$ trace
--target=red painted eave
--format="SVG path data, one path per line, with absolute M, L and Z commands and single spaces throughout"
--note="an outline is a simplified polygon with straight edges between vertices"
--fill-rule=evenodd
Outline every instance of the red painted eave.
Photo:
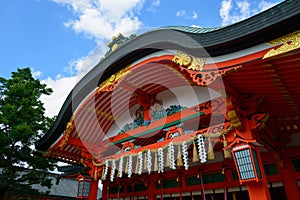
M 111 116 L 118 117 L 130 107 L 137 104 L 137 99 L 132 95 L 136 88 L 140 88 L 144 91 L 150 94 L 158 93 L 167 89 L 161 85 L 167 84 L 169 88 L 176 87 L 190 83 L 185 76 L 178 76 L 178 72 L 172 70 L 164 65 L 169 65 L 174 67 L 174 63 L 151 64 L 147 67 L 146 62 L 144 67 L 136 67 L 132 71 L 126 78 L 126 82 L 121 82 L 113 92 L 97 92 L 92 93 L 75 113 L 75 126 L 70 135 L 70 141 L 60 149 L 57 149 L 55 144 L 53 147 L 53 156 L 60 157 L 80 163 L 80 158 L 83 156 L 80 150 L 85 148 L 92 152 L 101 152 L 102 142 L 105 138 L 107 132 L 116 121 Z M 246 98 L 257 97 L 263 99 L 259 110 L 269 113 L 272 121 L 281 120 L 294 120 L 291 125 L 296 121 L 300 124 L 300 81 L 298 80 L 300 76 L 300 51 L 298 51 L 278 57 L 266 59 L 261 58 L 267 51 L 262 51 L 247 56 L 227 61 L 227 66 L 242 65 L 242 69 L 236 72 L 233 72 L 223 77 L 223 82 L 240 96 Z M 226 62 L 215 64 L 220 68 L 225 66 Z M 146 141 L 136 140 L 140 144 L 146 144 L 151 143 Z M 282 124 L 276 124 L 275 130 L 282 128 Z M 84 142 L 78 143 L 79 139 Z M 150 84 L 152 83 L 161 83 L 159 84 Z M 98 112 L 89 112 L 95 110 Z M 113 148 L 112 151 L 117 151 Z M 92 154 L 87 157 L 92 157 Z M 90 149 L 96 149 L 95 151 Z

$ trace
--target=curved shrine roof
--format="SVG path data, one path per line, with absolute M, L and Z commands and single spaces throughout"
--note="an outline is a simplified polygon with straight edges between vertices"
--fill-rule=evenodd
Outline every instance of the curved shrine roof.
M 68 96 L 62 107 L 54 124 L 47 134 L 41 140 L 36 143 L 36 149 L 43 151 L 49 149 L 61 136 L 65 130 L 67 124 L 73 115 L 73 111 L 77 109 L 87 96 L 104 81 L 110 77 L 110 76 L 126 66 L 150 54 L 166 49 L 176 49 L 192 55 L 201 57 L 207 53 L 203 51 L 203 47 L 211 57 L 220 57 L 240 51 L 257 45 L 264 44 L 274 39 L 300 29 L 300 25 L 299 21 L 300 17 L 300 1 L 296 0 L 288 0 L 272 8 L 250 18 L 235 24 L 229 26 L 217 28 L 207 28 L 185 27 L 180 26 L 176 27 L 166 27 L 145 33 L 133 39 L 114 51 L 101 61 L 89 72 L 81 79 Z M 238 79 L 235 75 L 232 79 L 228 78 L 228 81 L 234 82 Z M 294 59 L 293 64 L 297 63 L 297 59 Z

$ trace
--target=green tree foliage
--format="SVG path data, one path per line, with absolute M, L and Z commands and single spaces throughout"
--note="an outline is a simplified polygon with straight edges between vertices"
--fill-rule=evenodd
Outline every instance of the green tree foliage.
M 41 95 L 50 95 L 53 91 L 38 80 L 34 78 L 29 68 L 22 69 L 18 69 L 17 72 L 12 72 L 12 75 L 10 79 L 0 78 L 0 152 L 1 156 L 0 161 L 0 200 L 6 192 L 16 194 L 21 191 L 22 193 L 26 192 L 31 193 L 35 191 L 31 187 L 32 184 L 40 184 L 49 188 L 51 185 L 51 181 L 47 179 L 46 175 L 47 171 L 54 169 L 54 161 L 38 156 L 34 149 L 34 142 L 38 140 L 49 128 L 53 121 L 53 120 L 44 115 L 45 110 L 43 104 L 40 100 Z

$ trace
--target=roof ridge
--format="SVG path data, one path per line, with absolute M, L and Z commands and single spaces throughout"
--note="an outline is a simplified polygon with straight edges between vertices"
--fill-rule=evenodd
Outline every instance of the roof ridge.
M 224 27 L 221 26 L 221 27 L 208 28 L 206 27 L 188 26 L 166 26 L 164 27 L 159 28 L 162 29 L 168 29 L 180 31 L 191 33 L 196 33 L 198 34 L 210 32 L 217 30 Z

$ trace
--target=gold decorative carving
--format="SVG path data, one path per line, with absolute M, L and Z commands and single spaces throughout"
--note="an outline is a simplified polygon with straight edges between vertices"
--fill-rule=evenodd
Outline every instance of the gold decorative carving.
M 103 118 L 107 119 L 108 120 L 115 120 L 115 117 L 111 114 L 104 112 L 98 109 L 96 110 L 95 108 L 89 107 L 85 110 L 89 113 L 96 113 L 97 116 Z
M 112 47 L 111 51 L 115 51 L 118 47 L 118 44 L 114 44 Z
M 96 158 L 92 157 L 92 162 L 94 166 L 99 167 L 104 165 L 104 163 L 99 162 L 99 163 L 95 161 L 95 159 Z
M 276 39 L 269 42 L 271 45 L 275 46 L 274 48 L 270 50 L 264 55 L 263 59 L 264 59 L 275 56 L 292 51 L 300 48 L 300 30 L 294 32 Z M 278 47 L 277 47 L 278 45 L 282 45 Z
M 227 100 L 227 110 L 228 108 L 227 116 L 228 118 L 231 122 L 232 127 L 239 131 L 243 131 L 244 129 L 243 123 L 242 122 L 240 118 L 241 118 L 241 117 L 237 111 L 239 109 L 233 104 L 233 100 L 230 96 Z
M 202 71 L 206 61 L 206 58 L 201 58 L 195 57 L 179 51 L 179 52 L 176 53 L 172 60 L 174 62 L 180 65 L 181 66 L 187 67 L 187 69 L 197 71 Z
M 237 66 L 211 69 L 204 70 L 204 66 L 206 62 L 206 58 L 201 58 L 195 57 L 179 51 L 174 56 L 172 60 L 174 62 L 179 65 L 181 71 L 187 71 L 190 76 L 193 82 L 200 86 L 206 86 L 214 82 L 217 78 L 225 75 L 233 71 L 235 71 L 241 69 L 242 67 L 241 65 Z
M 44 156 L 42 157 L 50 157 L 52 153 L 51 150 L 48 150 L 44 151 L 42 155 Z
M 57 146 L 61 148 L 65 146 L 67 143 L 69 139 L 71 133 L 74 127 L 74 118 L 72 117 L 70 121 L 69 123 L 68 121 L 66 128 L 64 132 L 63 140 L 62 141 L 62 142 Z
M 83 158 L 80 158 L 80 163 L 85 167 L 89 166 L 88 165 L 85 158 L 81 157 Z
M 236 128 L 238 130 L 244 130 L 242 123 L 239 118 L 235 110 L 231 110 L 227 113 L 229 120 L 230 118 L 231 124 L 232 122 L 232 127 Z
M 125 68 L 124 68 L 116 73 L 112 75 L 111 76 L 111 77 L 104 81 L 98 88 L 98 93 L 106 91 L 109 92 L 109 91 L 113 91 L 118 85 L 125 77 L 127 75 L 131 72 L 129 69 L 130 66 L 129 66 Z

